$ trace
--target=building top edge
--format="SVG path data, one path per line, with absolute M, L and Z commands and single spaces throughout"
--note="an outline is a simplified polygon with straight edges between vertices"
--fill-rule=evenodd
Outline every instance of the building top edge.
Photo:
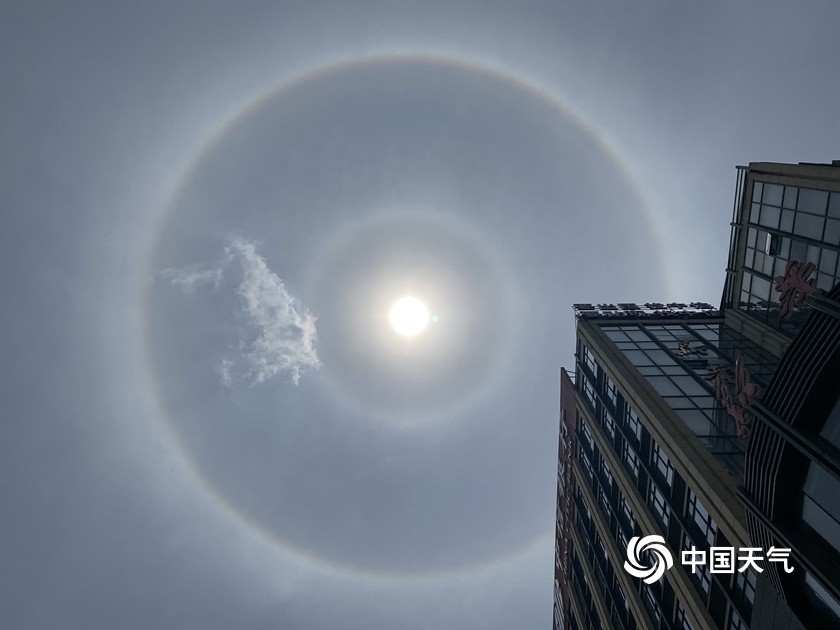
M 834 160 L 829 163 L 817 163 L 801 162 L 797 164 L 772 162 L 750 162 L 746 170 L 754 174 L 760 174 L 797 177 L 807 177 L 817 179 L 840 180 L 840 160 Z
M 573 304 L 576 318 L 611 318 L 618 319 L 641 318 L 694 318 L 699 317 L 714 318 L 723 316 L 721 311 L 710 304 L 703 302 L 680 303 L 676 302 L 669 303 L 646 303 L 642 304 L 630 303 L 607 303 L 599 304 L 581 303 Z

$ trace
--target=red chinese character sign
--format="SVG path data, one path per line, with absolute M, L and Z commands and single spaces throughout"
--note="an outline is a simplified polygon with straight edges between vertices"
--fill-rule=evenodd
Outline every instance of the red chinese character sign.
M 822 289 L 816 287 L 814 279 L 809 277 L 815 266 L 809 262 L 803 264 L 794 260 L 788 260 L 784 275 L 776 277 L 774 281 L 776 291 L 780 293 L 780 301 L 782 306 L 779 316 L 780 321 L 789 318 L 794 305 L 802 304 L 809 295 L 815 295 L 823 293 Z
M 729 368 L 722 366 L 715 366 L 709 367 L 709 374 L 707 378 L 715 382 L 716 397 L 723 405 L 731 417 L 735 420 L 737 428 L 737 436 L 742 439 L 746 439 L 749 420 L 748 407 L 752 398 L 758 394 L 759 388 L 755 383 L 750 382 L 750 377 L 742 357 L 737 357 L 735 364 L 735 375 L 733 380 Z M 734 384 L 735 393 L 733 397 L 729 386 L 730 382 Z
M 701 343 L 693 343 L 687 340 L 683 340 L 678 342 L 677 355 L 681 357 L 692 358 L 701 358 L 708 355 L 708 349 Z

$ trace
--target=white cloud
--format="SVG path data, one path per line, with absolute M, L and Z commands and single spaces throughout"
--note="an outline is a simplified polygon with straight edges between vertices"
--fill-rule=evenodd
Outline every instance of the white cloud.
M 235 364 L 232 360 L 227 359 L 223 359 L 218 367 L 217 371 L 220 377 L 220 380 L 223 385 L 230 387 L 233 383 L 233 379 L 232 370 Z
M 185 293 L 190 294 L 194 292 L 196 288 L 203 285 L 212 284 L 214 288 L 218 288 L 222 279 L 222 268 L 206 269 L 199 265 L 191 265 L 179 269 L 169 268 L 162 271 L 161 275 L 168 280 L 174 285 L 179 286 Z
M 247 377 L 253 382 L 260 383 L 281 373 L 287 374 L 294 384 L 298 384 L 302 370 L 317 368 L 320 364 L 314 345 L 317 337 L 315 317 L 289 294 L 282 280 L 268 268 L 264 259 L 258 254 L 255 243 L 238 237 L 225 249 L 229 260 L 241 263 L 243 277 L 238 291 L 244 302 L 244 309 L 250 323 L 256 330 L 256 335 L 248 345 L 246 357 L 248 361 Z
M 162 271 L 162 276 L 189 294 L 201 285 L 212 285 L 218 289 L 224 282 L 235 288 L 241 298 L 245 324 L 238 327 L 239 349 L 236 357 L 223 359 L 216 370 L 223 385 L 230 386 L 241 380 L 254 384 L 260 383 L 279 375 L 286 375 L 293 384 L 298 385 L 302 373 L 308 369 L 316 369 L 321 365 L 315 347 L 317 336 L 316 317 L 289 294 L 281 278 L 269 269 L 264 258 L 260 256 L 255 242 L 237 237 L 225 249 L 226 257 L 217 268 L 208 268 L 196 265 Z

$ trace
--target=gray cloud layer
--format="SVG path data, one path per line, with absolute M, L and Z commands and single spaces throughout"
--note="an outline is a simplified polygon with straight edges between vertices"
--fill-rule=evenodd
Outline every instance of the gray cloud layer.
M 190 295 L 199 287 L 211 285 L 216 289 L 234 284 L 241 301 L 243 320 L 237 331 L 238 337 L 237 356 L 223 359 L 218 369 L 222 383 L 229 386 L 240 380 L 255 385 L 279 375 L 286 375 L 293 384 L 297 385 L 303 372 L 321 366 L 314 344 L 317 338 L 316 317 L 288 292 L 281 278 L 269 269 L 255 242 L 238 236 L 225 249 L 225 257 L 218 266 L 209 268 L 196 265 L 164 270 L 161 276 Z

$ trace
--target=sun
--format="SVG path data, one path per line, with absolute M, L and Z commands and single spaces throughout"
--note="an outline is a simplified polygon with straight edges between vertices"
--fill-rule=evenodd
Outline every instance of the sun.
M 398 334 L 408 337 L 412 337 L 423 331 L 428 325 L 430 318 L 429 310 L 421 300 L 412 296 L 406 296 L 401 298 L 392 305 L 389 315 L 389 320 L 392 327 Z

